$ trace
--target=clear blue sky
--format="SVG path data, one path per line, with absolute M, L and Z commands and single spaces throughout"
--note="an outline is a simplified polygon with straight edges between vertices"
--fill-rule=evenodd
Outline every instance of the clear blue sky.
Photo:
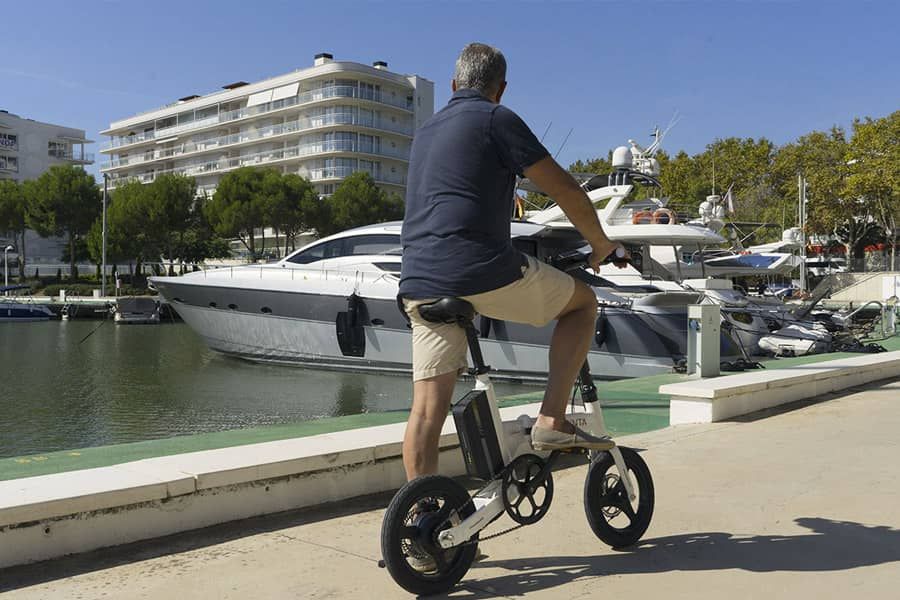
M 600 155 L 631 138 L 646 142 L 653 125 L 665 126 L 677 110 L 682 119 L 663 144 L 668 151 L 699 152 L 716 137 L 767 137 L 780 145 L 812 130 L 849 125 L 856 116 L 883 116 L 900 108 L 900 2 L 828 1 L 608 2 L 384 2 L 228 0 L 208 1 L 3 1 L 0 8 L 6 58 L 0 65 L 0 107 L 28 118 L 86 129 L 88 137 L 102 142 L 99 132 L 112 121 L 155 108 L 192 93 L 206 94 L 236 80 L 254 81 L 311 65 L 314 54 L 325 51 L 340 59 L 369 63 L 385 59 L 393 71 L 421 75 L 436 82 L 436 109 L 447 101 L 454 59 L 465 42 L 481 41 L 498 46 L 507 56 L 509 87 L 503 103 L 521 114 L 539 137 L 552 122 L 544 144 L 555 154 L 569 130 L 574 129 L 559 158 L 563 164 Z

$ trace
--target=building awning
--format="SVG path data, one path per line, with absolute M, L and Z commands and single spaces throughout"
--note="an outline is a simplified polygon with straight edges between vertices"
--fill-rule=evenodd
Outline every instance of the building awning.
M 261 92 L 255 93 L 249 96 L 247 106 L 249 107 L 264 104 L 271 102 L 272 98 L 273 90 L 271 89 Z
M 295 96 L 297 95 L 299 88 L 299 82 L 294 83 L 274 89 L 272 95 L 272 101 L 275 101 Z

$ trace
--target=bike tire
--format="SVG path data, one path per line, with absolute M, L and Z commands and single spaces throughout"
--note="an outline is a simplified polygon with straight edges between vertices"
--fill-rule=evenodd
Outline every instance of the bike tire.
M 449 521 L 454 511 L 462 520 L 475 510 L 467 490 L 453 479 L 438 475 L 429 475 L 414 479 L 403 486 L 393 498 L 384 516 L 381 534 L 381 546 L 385 566 L 396 583 L 411 594 L 430 595 L 444 593 L 452 588 L 464 577 L 474 560 L 477 550 L 477 544 L 458 546 L 448 549 L 440 548 L 437 543 L 437 533 L 452 526 Z M 417 552 L 426 551 L 436 563 L 433 571 L 425 572 L 416 568 L 410 561 L 416 559 L 409 553 L 412 542 L 419 544 Z M 439 510 L 416 521 L 415 510 L 420 503 L 432 501 L 439 505 Z M 445 517 L 441 514 L 445 512 L 450 513 Z
M 584 503 L 587 519 L 595 535 L 613 548 L 623 548 L 637 543 L 649 527 L 654 509 L 655 495 L 651 473 L 645 462 L 637 452 L 630 448 L 620 447 L 626 468 L 630 473 L 637 492 L 636 504 L 628 499 L 612 455 L 608 452 L 600 453 L 590 466 L 585 482 L 584 493 Z M 617 482 L 610 487 L 611 478 L 617 478 Z M 627 525 L 622 519 L 627 519 Z

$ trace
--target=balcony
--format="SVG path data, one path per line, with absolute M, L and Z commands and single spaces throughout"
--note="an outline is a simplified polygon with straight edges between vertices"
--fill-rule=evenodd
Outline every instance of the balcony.
M 412 127 L 390 122 L 384 119 L 362 119 L 352 113 L 334 113 L 334 114 L 302 118 L 286 123 L 262 128 L 253 132 L 221 136 L 200 142 L 189 142 L 176 147 L 149 151 L 125 158 L 113 159 L 102 164 L 101 170 L 112 169 L 219 149 L 295 133 L 301 133 L 328 127 L 346 125 L 391 132 L 408 136 L 412 136 Z M 408 160 L 408 152 L 402 152 L 394 156 Z
M 64 160 L 87 163 L 94 163 L 94 153 L 77 152 L 70 150 L 63 150 L 55 149 L 48 151 L 48 155 L 53 158 Z
M 260 105 L 222 112 L 217 115 L 164 128 L 124 137 L 115 137 L 102 147 L 105 150 L 172 136 L 188 131 L 263 115 L 297 106 L 307 105 L 337 98 L 354 98 L 390 106 L 412 112 L 414 107 L 406 99 L 398 100 L 387 97 L 384 93 L 364 90 L 354 86 L 329 86 L 301 93 L 295 96 Z
M 406 161 L 408 157 L 405 152 L 378 148 L 352 141 L 336 140 L 293 145 L 285 148 L 267 151 L 236 157 L 226 158 L 190 165 L 158 170 L 149 173 L 129 175 L 111 175 L 110 180 L 112 187 L 118 180 L 136 179 L 146 184 L 154 180 L 157 175 L 173 173 L 197 177 L 218 174 L 245 166 L 266 166 L 286 161 L 332 153 L 352 153 L 386 157 Z M 378 180 L 403 185 L 405 178 L 400 175 L 389 179 Z M 336 172 L 349 167 L 339 167 L 323 170 L 330 172 Z M 327 178 L 342 177 L 345 175 L 333 175 Z M 357 170 L 351 168 L 348 173 Z M 399 177 L 400 181 L 395 181 Z

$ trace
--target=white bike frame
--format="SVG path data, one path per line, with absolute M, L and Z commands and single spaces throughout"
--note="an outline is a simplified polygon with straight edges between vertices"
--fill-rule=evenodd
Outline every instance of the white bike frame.
M 438 535 L 438 544 L 444 548 L 451 548 L 469 540 L 506 510 L 502 496 L 502 479 L 495 478 L 473 496 L 472 501 L 476 511 L 460 522 L 456 517 L 454 527 L 441 531 Z M 489 403 L 492 417 L 505 465 L 509 465 L 514 458 L 511 445 L 505 433 L 495 393 L 488 373 L 476 375 L 475 391 L 485 391 Z M 584 403 L 586 412 L 567 415 L 567 419 L 580 428 L 593 435 L 603 437 L 608 435 L 598 401 Z M 619 447 L 614 447 L 610 451 L 630 499 L 635 500 L 636 496 L 633 481 L 628 473 Z M 534 425 L 534 419 L 530 419 L 529 428 Z

